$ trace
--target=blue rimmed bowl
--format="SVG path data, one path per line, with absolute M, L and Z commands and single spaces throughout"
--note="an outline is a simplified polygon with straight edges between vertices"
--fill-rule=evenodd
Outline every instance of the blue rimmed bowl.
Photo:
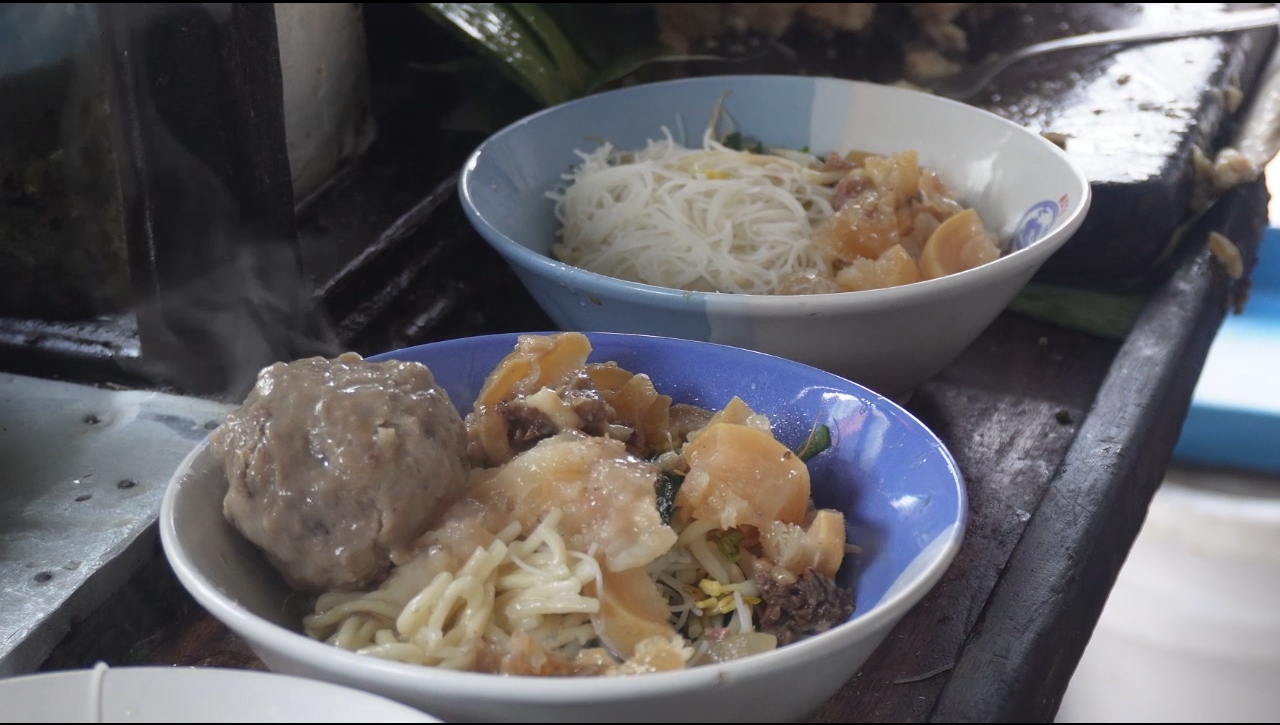
M 162 506 L 160 525 L 165 552 L 181 582 L 206 609 L 245 639 L 271 669 L 352 686 L 411 704 L 449 721 L 735 722 L 795 720 L 813 712 L 851 678 L 907 611 L 937 583 L 960 547 L 967 519 L 966 491 L 957 466 L 938 438 L 899 405 L 857 384 L 800 363 L 746 350 L 694 341 L 623 334 L 592 333 L 593 361 L 615 361 L 627 369 L 648 374 L 659 391 L 681 401 L 718 409 L 736 395 L 773 420 L 776 437 L 793 448 L 805 440 L 816 420 L 831 428 L 832 446 L 809 462 L 816 504 L 844 512 L 848 541 L 861 549 L 847 556 L 836 581 L 853 590 L 857 607 L 851 619 L 829 631 L 767 653 L 677 672 L 603 678 L 507 677 L 436 669 L 360 656 L 311 639 L 301 633 L 301 613 L 288 603 L 298 601 L 263 557 L 224 520 L 221 503 L 228 486 L 221 469 L 202 443 L 173 476 Z M 515 334 L 449 340 L 381 355 L 426 363 L 464 415 L 494 365 L 513 348 Z
M 642 85 L 580 99 L 532 115 L 491 136 L 469 159 L 458 183 L 463 206 L 474 228 L 505 258 L 543 309 L 562 329 L 643 333 L 722 343 L 780 355 L 831 371 L 890 395 L 902 394 L 945 368 L 999 314 L 1038 269 L 1080 227 L 1090 202 L 1090 186 L 1082 173 L 1060 148 L 1025 128 L 968 105 L 910 90 L 836 79 L 784 76 L 723 76 Z M 773 146 L 842 152 L 853 149 L 885 154 L 917 149 L 921 164 L 935 170 L 966 206 L 976 207 L 986 226 L 1004 239 L 1010 251 L 995 262 L 951 276 L 890 289 L 803 296 L 743 295 L 684 291 L 619 280 L 561 263 L 549 255 L 559 228 L 548 192 L 563 182 L 561 176 L 579 161 L 574 149 L 592 150 L 602 137 L 622 149 L 643 147 L 647 140 L 660 137 L 664 124 L 676 135 L 685 128 L 690 143 L 697 144 L 717 102 L 728 91 L 724 106 L 741 130 Z

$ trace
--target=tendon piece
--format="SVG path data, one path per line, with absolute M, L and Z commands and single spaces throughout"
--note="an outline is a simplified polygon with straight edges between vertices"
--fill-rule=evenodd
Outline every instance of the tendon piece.
M 866 192 L 872 185 L 871 180 L 864 174 L 849 174 L 837 182 L 833 190 L 833 195 L 832 205 L 834 209 L 841 209 L 851 200 Z M 826 166 L 831 167 L 833 163 L 829 160 Z M 832 157 L 839 158 L 833 152 Z
M 918 260 L 928 240 L 941 224 L 936 215 L 928 211 L 922 211 L 920 205 L 914 203 L 909 207 L 899 211 L 900 245 L 910 256 L 914 260 Z
M 524 631 L 515 631 L 503 649 L 491 646 L 484 647 L 477 659 L 477 671 L 508 675 L 531 676 L 560 676 L 574 674 L 572 663 L 561 653 L 549 650 Z
M 921 172 L 918 162 L 918 153 L 912 149 L 893 156 L 868 155 L 863 162 L 863 169 L 874 185 L 878 188 L 887 192 L 891 191 L 896 205 L 903 205 L 916 196 L 920 186 Z
M 809 471 L 802 460 L 768 433 L 746 426 L 718 422 L 710 426 L 685 447 L 683 454 L 689 465 L 689 471 L 676 497 L 677 510 L 680 516 L 693 520 L 710 520 L 725 531 L 742 525 L 762 527 L 772 522 L 799 523 L 803 520 L 810 496 Z
M 675 446 L 668 432 L 672 399 L 668 396 L 659 394 L 648 375 L 634 375 L 617 389 L 601 391 L 603 399 L 615 412 L 615 423 L 633 429 L 632 437 L 627 441 L 629 450 L 645 456 L 670 450 Z
M 778 521 L 772 522 L 760 529 L 760 540 L 764 554 L 767 558 L 798 576 L 811 568 L 828 577 L 834 577 L 843 559 L 846 536 L 843 515 L 837 510 L 818 510 L 807 529 Z
M 990 234 L 986 231 L 976 210 L 968 209 L 947 220 L 932 234 L 922 251 L 919 264 L 920 270 L 926 279 L 932 279 L 968 270 L 999 258 L 1001 252 L 995 245 Z
M 892 191 L 886 193 L 870 188 L 846 202 L 836 213 L 818 226 L 812 237 L 814 245 L 829 262 L 849 262 L 861 258 L 873 259 L 899 243 L 899 226 Z
M 851 265 L 839 271 L 836 276 L 836 281 L 842 290 L 853 291 L 879 289 L 910 284 L 921 281 L 923 277 L 915 261 L 900 243 L 891 248 L 874 260 L 862 259 L 854 260 Z
M 636 644 L 633 656 L 621 665 L 608 672 L 615 675 L 638 674 L 686 669 L 695 650 L 688 646 L 682 637 L 677 635 L 667 638 L 657 636 L 646 639 Z
M 585 366 L 585 371 L 599 391 L 606 393 L 618 390 L 635 376 L 627 370 L 618 366 L 614 361 L 605 363 L 590 363 Z
M 779 283 L 778 294 L 789 295 L 828 294 L 846 291 L 835 279 L 817 272 L 797 272 L 782 278 Z
M 938 222 L 942 222 L 963 211 L 964 207 L 955 199 L 954 195 L 936 173 L 930 170 L 923 170 L 919 179 L 918 201 L 913 201 L 912 208 L 918 212 L 926 212 L 933 216 Z
M 293 588 L 303 591 L 350 590 L 378 582 L 387 572 L 394 556 L 401 555 L 463 491 L 467 480 L 466 435 L 461 418 L 426 366 L 405 361 L 369 362 L 351 352 L 332 360 L 312 358 L 265 367 L 245 401 L 210 437 L 210 450 L 222 465 L 230 485 L 223 504 L 226 519 L 264 552 Z
M 592 623 L 603 644 L 619 658 L 628 659 L 637 654 L 637 645 L 654 638 L 669 642 L 677 633 L 668 621 L 669 613 L 667 601 L 642 567 L 620 572 L 603 572 L 602 579 L 603 587 L 598 591 L 594 584 L 589 583 L 584 589 L 589 596 L 596 596 L 600 602 L 600 612 L 591 616 Z
M 892 157 L 859 154 L 849 159 L 858 166 L 836 185 L 834 206 L 838 211 L 816 229 L 813 236 L 814 243 L 828 261 L 847 264 L 857 259 L 875 259 L 900 242 L 898 210 L 916 196 L 920 190 L 921 172 L 916 151 L 907 151 Z
M 710 643 L 706 651 L 696 664 L 725 662 L 755 654 L 775 650 L 778 645 L 778 638 L 771 634 L 753 631 L 747 634 L 727 632 L 715 639 L 708 636 Z
M 475 402 L 476 407 L 490 407 L 503 400 L 510 400 L 522 395 L 530 395 L 542 388 L 551 385 L 584 366 L 591 349 L 590 343 L 582 333 L 568 332 L 549 336 L 521 335 L 518 339 L 515 349 L 504 358 L 487 378 Z
M 723 423 L 745 426 L 756 429 L 765 433 L 772 437 L 771 423 L 768 417 L 757 413 L 753 410 L 738 396 L 734 396 L 724 408 L 711 416 L 702 429 L 693 431 L 688 436 L 688 440 L 692 441 L 698 437 L 702 431 L 716 424 Z
M 583 552 L 595 551 L 607 570 L 620 571 L 643 566 L 667 551 L 676 542 L 676 533 L 662 522 L 656 506 L 655 484 L 658 474 L 656 467 L 629 454 L 620 441 L 568 432 L 540 441 L 534 448 L 517 456 L 500 468 L 474 471 L 466 496 L 479 504 L 491 519 L 488 529 L 495 532 L 511 521 L 518 521 L 524 533 L 531 532 L 545 512 L 559 507 L 565 513 L 558 528 L 571 550 Z
M 521 335 L 513 351 L 503 358 L 486 379 L 466 421 L 468 440 L 467 454 L 472 464 L 479 467 L 489 467 L 503 464 L 520 450 L 560 429 L 553 421 L 542 420 L 537 413 L 523 410 L 511 411 L 501 405 L 531 395 L 549 386 L 571 384 L 575 373 L 581 370 L 591 349 L 589 341 L 581 333 L 570 332 L 547 336 Z M 512 422 L 517 423 L 516 438 L 512 440 Z
M 675 403 L 670 407 L 668 434 L 677 446 L 683 445 L 689 438 L 692 433 L 705 427 L 713 417 L 713 413 L 701 407 L 680 403 Z

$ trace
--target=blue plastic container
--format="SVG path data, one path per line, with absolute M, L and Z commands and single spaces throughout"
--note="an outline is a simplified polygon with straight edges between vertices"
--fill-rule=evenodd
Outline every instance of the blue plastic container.
M 1174 453 L 1176 461 L 1220 468 L 1244 469 L 1280 475 L 1280 228 L 1270 228 L 1266 232 L 1252 276 L 1253 286 L 1243 315 L 1229 315 L 1216 337 L 1194 394 L 1193 402 Z

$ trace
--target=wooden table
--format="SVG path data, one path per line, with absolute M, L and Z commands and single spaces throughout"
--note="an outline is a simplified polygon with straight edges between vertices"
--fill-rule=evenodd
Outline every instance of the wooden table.
M 1211 341 L 1227 310 L 1247 293 L 1247 283 L 1234 283 L 1215 259 L 1200 250 L 1151 291 L 1139 317 L 1123 340 L 1107 339 L 1006 311 L 945 373 L 917 390 L 906 406 L 941 437 L 958 461 L 968 485 L 972 518 L 960 554 L 939 584 L 909 613 L 857 675 L 813 715 L 814 721 L 1050 721 L 1168 464 Z M 263 668 L 245 644 L 193 602 L 177 583 L 157 547 L 153 561 L 98 611 L 78 625 L 42 666 L 46 670 L 88 666 L 94 662 Z M 413 237 L 408 221 L 433 214 L 455 217 L 449 234 L 436 234 L 443 255 L 490 254 L 457 220 L 456 207 L 447 188 L 384 225 L 368 262 L 389 265 Z M 1266 192 L 1261 181 L 1232 189 L 1192 231 L 1202 239 L 1211 228 L 1234 240 L 1251 266 L 1266 220 Z M 437 334 L 453 335 L 493 328 L 489 298 L 467 299 L 467 287 L 447 277 L 437 285 L 479 322 L 438 326 Z M 324 290 L 331 311 L 337 310 L 354 274 L 338 275 Z M 471 287 L 512 285 L 512 276 L 491 255 L 483 260 L 498 276 Z M 337 315 L 338 326 L 383 312 L 369 305 Z M 384 347 L 395 338 L 362 338 L 352 332 L 352 346 Z M 538 318 L 522 318 L 509 326 L 538 330 Z M 1154 186 L 1167 189 L 1185 170 L 1180 167 Z M 431 275 L 426 264 L 413 275 Z

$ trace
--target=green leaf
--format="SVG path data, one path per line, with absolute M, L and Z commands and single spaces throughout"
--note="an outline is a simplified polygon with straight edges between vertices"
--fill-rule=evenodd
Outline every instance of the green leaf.
M 570 99 L 582 89 L 573 87 L 539 32 L 524 19 L 528 12 L 522 14 L 504 3 L 414 3 L 417 7 L 439 24 L 454 33 L 493 62 L 512 80 L 543 106 L 554 105 Z M 542 32 L 554 34 L 543 25 Z M 570 70 L 568 77 L 572 77 L 574 71 Z
M 650 44 L 657 33 L 656 13 L 651 12 L 625 13 L 610 4 L 562 3 L 539 3 L 539 7 L 554 20 L 563 33 L 570 39 L 590 66 L 597 69 L 608 66 L 615 58 L 628 54 L 643 45 Z
M 813 458 L 831 446 L 831 436 L 829 427 L 824 424 L 818 424 L 813 428 L 808 438 L 796 453 L 799 458 L 806 463 Z
M 440 25 L 461 38 L 481 56 L 543 106 L 554 105 L 601 89 L 653 63 L 710 60 L 725 60 L 717 56 L 679 54 L 649 40 L 653 33 L 640 33 L 620 22 L 621 16 L 611 10 L 566 4 L 508 3 L 414 3 L 418 8 Z M 609 27 L 609 33 L 600 32 L 601 27 Z
M 1115 293 L 1067 286 L 1034 283 L 1027 285 L 1008 307 L 1011 311 L 1066 327 L 1083 331 L 1109 339 L 1124 340 L 1148 297 L 1142 293 Z
M 668 525 L 675 510 L 674 500 L 678 491 L 684 480 L 684 476 L 674 473 L 664 472 L 659 475 L 655 485 L 657 497 L 657 508 L 664 525 Z
M 725 136 L 722 142 L 724 146 L 734 150 L 742 150 L 742 134 L 738 131 L 733 131 Z
M 558 69 L 562 80 L 575 96 L 585 90 L 591 70 L 551 16 L 544 11 L 539 4 L 527 3 L 509 3 L 510 7 L 526 24 L 535 34 Z
M 735 528 L 722 534 L 716 541 L 717 547 L 724 556 L 727 561 L 731 563 L 736 563 L 741 557 L 740 543 L 743 537 L 743 533 Z

